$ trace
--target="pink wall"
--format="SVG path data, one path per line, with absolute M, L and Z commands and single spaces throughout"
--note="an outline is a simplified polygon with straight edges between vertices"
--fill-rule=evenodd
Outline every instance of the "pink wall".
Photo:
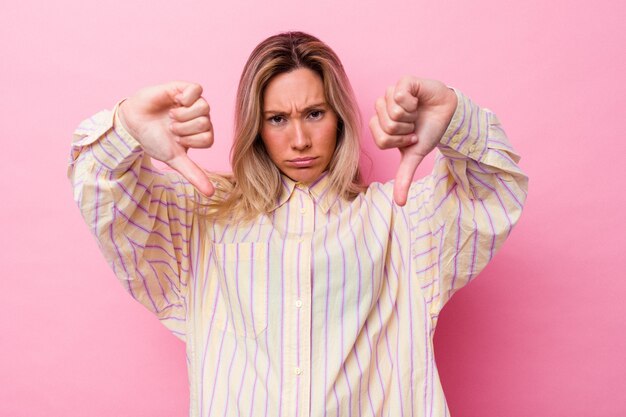
M 234 95 L 241 67 L 255 43 L 275 32 L 292 29 L 309 31 L 327 42 L 341 55 L 356 91 L 366 121 L 372 116 L 374 99 L 405 73 L 439 79 L 462 90 L 480 104 L 495 110 L 522 157 L 522 166 L 531 177 L 527 209 L 509 241 L 478 280 L 455 296 L 442 315 L 436 337 L 437 360 L 453 417 L 626 416 L 626 304 L 621 300 L 626 292 L 624 153 L 626 6 L 620 1 L 418 1 L 282 2 L 234 3 L 110 0 L 103 2 L 27 0 L 2 4 L 0 11 L 0 134 L 2 145 L 0 218 L 3 225 L 0 332 L 0 416 L 186 416 L 188 397 L 184 346 L 142 307 L 131 300 L 113 276 L 74 205 L 65 173 L 71 133 L 77 122 L 145 85 L 178 78 L 203 83 L 211 106 L 217 141 L 212 150 L 191 152 L 202 165 L 226 171 Z M 397 153 L 374 150 L 368 131 L 363 140 L 375 163 L 369 180 L 392 179 Z M 429 172 L 427 162 L 418 175 Z

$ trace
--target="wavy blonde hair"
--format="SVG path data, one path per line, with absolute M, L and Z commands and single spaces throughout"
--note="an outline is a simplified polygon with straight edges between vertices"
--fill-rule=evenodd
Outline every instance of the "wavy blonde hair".
M 359 142 L 361 121 L 359 111 L 350 82 L 338 57 L 331 48 L 314 36 L 301 32 L 286 32 L 269 37 L 256 46 L 246 62 L 240 80 L 236 99 L 234 140 L 230 155 L 233 172 L 230 176 L 209 175 L 217 186 L 217 192 L 208 204 L 209 210 L 203 212 L 217 220 L 251 220 L 262 214 L 268 213 L 274 208 L 282 190 L 280 171 L 270 159 L 260 135 L 263 118 L 263 94 L 270 81 L 278 74 L 287 73 L 300 68 L 308 68 L 319 75 L 323 83 L 326 100 L 338 118 L 336 147 L 328 168 L 329 188 L 341 197 L 351 200 L 364 190 L 359 170 L 360 146 Z

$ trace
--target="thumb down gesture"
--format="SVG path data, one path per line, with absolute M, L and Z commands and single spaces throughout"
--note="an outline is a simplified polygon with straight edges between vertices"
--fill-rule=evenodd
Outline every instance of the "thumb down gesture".
M 144 88 L 120 104 L 118 112 L 119 119 L 123 127 L 138 141 L 149 156 L 165 163 L 184 177 L 199 191 L 207 196 L 214 194 L 214 187 L 203 170 L 187 156 L 188 148 L 209 148 L 213 143 L 214 137 L 212 124 L 210 118 L 210 107 L 202 96 L 202 87 L 197 84 L 180 81 Z
M 401 160 L 396 174 L 393 197 L 396 204 L 402 206 L 406 204 L 408 193 L 415 171 L 425 156 L 429 154 L 438 144 L 451 120 L 457 105 L 457 98 L 455 92 L 439 81 L 422 79 L 410 76 L 400 78 L 396 85 L 388 88 L 384 97 L 378 98 L 375 105 L 376 114 L 370 121 L 369 126 L 376 144 L 380 149 L 398 148 L 401 154 Z

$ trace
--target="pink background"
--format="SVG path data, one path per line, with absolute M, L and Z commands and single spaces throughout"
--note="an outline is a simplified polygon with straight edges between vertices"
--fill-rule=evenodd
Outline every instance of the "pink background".
M 626 3 L 617 0 L 431 1 L 272 2 L 145 1 L 24 0 L 0 5 L 0 134 L 2 145 L 0 218 L 2 222 L 0 314 L 0 416 L 185 416 L 189 410 L 184 345 L 129 296 L 117 282 L 75 207 L 65 174 L 71 133 L 81 120 L 143 86 L 179 78 L 202 83 L 211 106 L 217 141 L 212 150 L 190 152 L 199 163 L 215 170 L 227 170 L 234 96 L 241 69 L 252 48 L 266 36 L 285 30 L 307 30 L 331 45 L 341 57 L 354 86 L 366 122 L 372 116 L 374 99 L 405 73 L 439 79 L 464 91 L 478 103 L 494 110 L 502 121 L 531 179 L 527 210 L 505 246 L 478 279 L 454 297 L 442 315 L 435 339 L 437 362 L 453 417 L 626 416 L 626 265 L 624 155 Z M 366 129 L 362 143 L 374 162 L 368 180 L 392 179 L 398 152 L 376 150 Z M 427 174 L 433 159 L 421 166 L 418 175 Z

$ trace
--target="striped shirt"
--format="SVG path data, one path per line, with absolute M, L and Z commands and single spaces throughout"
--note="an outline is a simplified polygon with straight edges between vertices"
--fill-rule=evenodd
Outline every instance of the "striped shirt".
M 393 183 L 373 183 L 351 202 L 330 193 L 326 176 L 307 186 L 283 177 L 283 192 L 274 209 L 250 224 L 216 223 L 193 213 L 191 202 L 202 197 L 179 173 L 157 171 L 136 140 L 114 122 L 116 110 L 100 112 L 77 127 L 71 149 L 68 172 L 76 201 L 104 256 L 126 291 L 158 317 L 171 332 L 186 343 L 191 417 L 220 416 L 449 416 L 434 358 L 433 336 L 440 311 L 452 294 L 472 280 L 496 253 L 519 218 L 527 191 L 527 178 L 517 165 L 519 160 L 494 113 L 480 108 L 457 90 L 458 106 L 441 142 L 432 174 L 411 184 L 407 205 L 401 208 L 392 202 Z

